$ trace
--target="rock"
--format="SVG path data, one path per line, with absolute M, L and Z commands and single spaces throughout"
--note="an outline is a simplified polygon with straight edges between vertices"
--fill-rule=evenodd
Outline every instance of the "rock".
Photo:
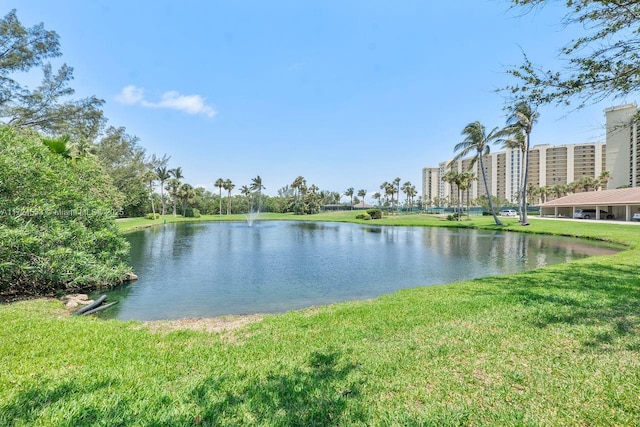
M 134 281 L 138 279 L 138 276 L 132 272 L 129 272 L 125 274 L 124 281 L 127 282 Z
M 66 301 L 66 307 L 71 309 L 79 306 L 80 305 L 84 305 L 89 304 L 93 302 L 93 300 L 89 299 L 88 295 L 84 294 L 70 294 L 63 297 L 61 300 Z

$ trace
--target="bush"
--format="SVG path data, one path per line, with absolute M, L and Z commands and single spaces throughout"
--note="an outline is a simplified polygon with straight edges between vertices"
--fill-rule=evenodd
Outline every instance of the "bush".
M 446 219 L 449 221 L 457 221 L 459 216 L 458 212 L 453 214 L 449 214 Z
M 145 216 L 145 218 L 151 220 L 158 219 L 160 218 L 160 214 L 158 213 L 152 214 L 154 213 L 147 213 Z
M 67 292 L 85 288 L 114 285 L 121 282 L 129 268 L 124 262 L 129 257 L 129 245 L 119 232 L 115 220 L 119 211 L 113 201 L 122 198 L 96 159 L 84 157 L 73 160 L 53 152 L 43 144 L 38 133 L 20 134 L 7 126 L 0 126 L 0 297 L 50 294 L 60 291 Z
M 369 220 L 373 218 L 367 213 L 361 213 L 357 215 L 356 218 L 357 219 Z
M 184 217 L 199 218 L 201 215 L 198 209 L 194 208 L 187 208 L 185 211 Z
M 382 210 L 378 209 L 370 209 L 365 212 L 370 216 L 371 219 L 381 219 L 383 215 L 383 214 Z

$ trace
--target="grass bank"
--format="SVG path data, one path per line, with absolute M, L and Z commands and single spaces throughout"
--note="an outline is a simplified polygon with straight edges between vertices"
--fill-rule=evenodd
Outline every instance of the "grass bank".
M 640 425 L 640 417 L 640 228 L 622 224 L 534 220 L 529 228 L 508 220 L 506 229 L 578 236 L 622 242 L 631 248 L 614 256 L 590 258 L 513 275 L 401 291 L 369 301 L 345 303 L 269 316 L 238 329 L 214 333 L 186 330 L 151 331 L 146 324 L 69 317 L 58 301 L 32 301 L 0 306 L 0 425 L 524 425 Z M 390 217 L 376 223 L 392 225 L 436 225 L 493 228 L 490 218 L 479 218 L 457 224 L 430 217 Z M 331 214 L 290 219 L 350 220 L 352 213 Z

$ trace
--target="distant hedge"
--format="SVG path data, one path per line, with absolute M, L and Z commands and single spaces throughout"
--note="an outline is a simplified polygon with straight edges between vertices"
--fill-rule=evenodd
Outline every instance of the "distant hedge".
M 111 285 L 121 282 L 129 268 L 125 263 L 129 249 L 128 242 L 119 234 L 115 221 L 120 195 L 111 184 L 107 175 L 90 155 L 74 159 L 54 152 L 44 144 L 37 133 L 21 134 L 6 126 L 0 126 L 0 298 L 4 299 L 18 295 L 37 295 Z

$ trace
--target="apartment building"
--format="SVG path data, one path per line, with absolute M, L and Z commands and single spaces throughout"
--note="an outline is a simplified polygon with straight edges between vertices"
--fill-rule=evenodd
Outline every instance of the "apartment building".
M 640 159 L 638 143 L 638 138 L 640 122 L 637 117 L 639 112 L 636 103 L 609 108 L 605 110 L 607 147 L 606 169 L 611 172 L 612 179 L 607 186 L 608 190 L 627 186 L 632 187 L 640 186 Z
M 605 109 L 606 127 L 606 142 L 565 145 L 536 145 L 529 151 L 529 166 L 527 183 L 537 187 L 563 185 L 588 177 L 596 178 L 604 171 L 609 171 L 611 178 L 606 189 L 614 189 L 622 187 L 640 187 L 640 111 L 635 103 Z M 519 150 L 508 149 L 504 151 L 489 154 L 484 160 L 487 184 L 490 194 L 512 202 L 516 201 L 522 172 L 523 156 Z M 423 169 L 423 200 L 432 201 L 437 197 L 452 200 L 457 199 L 457 190 L 440 179 L 448 169 L 449 161 L 439 163 L 438 167 L 427 167 Z M 471 169 L 478 179 L 470 189 L 469 198 L 473 199 L 486 193 L 478 163 Z M 451 166 L 461 172 L 467 170 L 470 159 L 461 159 Z M 430 183 L 428 187 L 424 184 L 426 179 Z

